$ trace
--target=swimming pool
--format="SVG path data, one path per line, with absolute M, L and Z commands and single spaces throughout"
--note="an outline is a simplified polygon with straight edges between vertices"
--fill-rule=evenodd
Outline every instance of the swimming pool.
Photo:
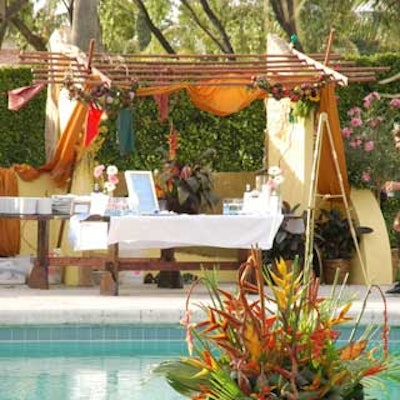
M 162 377 L 155 376 L 151 373 L 153 366 L 164 360 L 186 354 L 186 346 L 184 340 L 185 333 L 182 327 L 176 324 L 168 325 L 138 324 L 140 325 L 109 325 L 13 326 L 0 327 L 0 400 L 129 400 L 180 400 L 184 398 L 171 389 Z M 399 348 L 400 328 L 391 330 L 391 342 L 393 347 Z M 396 391 L 381 399 L 394 399 L 399 397 Z M 343 337 L 347 336 L 351 328 L 343 328 Z
M 0 327 L 0 400 L 124 400 L 128 399 L 179 400 L 184 399 L 169 387 L 163 378 L 155 376 L 151 373 L 152 368 L 163 360 L 186 354 L 186 346 L 184 342 L 184 330 L 178 325 L 145 325 L 89 326 L 30 326 Z

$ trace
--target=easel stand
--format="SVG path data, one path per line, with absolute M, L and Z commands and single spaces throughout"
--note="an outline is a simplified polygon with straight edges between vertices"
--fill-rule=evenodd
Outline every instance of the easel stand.
M 345 210 L 356 252 L 366 284 L 370 284 L 364 261 L 359 246 L 357 237 L 350 211 L 350 209 L 343 182 L 343 179 L 339 164 L 327 113 L 320 113 L 319 118 L 312 167 L 308 206 L 307 208 L 306 239 L 304 276 L 305 282 L 309 281 L 313 255 L 314 230 L 315 226 L 315 217 L 316 199 L 318 198 L 323 201 L 327 199 L 333 199 L 337 198 L 342 200 Z M 317 192 L 317 188 L 321 155 L 322 141 L 324 133 L 328 138 L 332 157 L 334 164 L 336 174 L 340 188 L 340 194 L 336 195 L 322 195 Z

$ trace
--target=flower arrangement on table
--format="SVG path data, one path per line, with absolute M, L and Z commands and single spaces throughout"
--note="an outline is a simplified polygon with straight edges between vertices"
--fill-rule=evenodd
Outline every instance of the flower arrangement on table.
M 266 183 L 270 190 L 271 194 L 275 194 L 277 193 L 279 188 L 284 181 L 285 180 L 282 169 L 280 167 L 276 166 L 270 166 L 267 171 L 268 176 L 267 181 Z
M 93 173 L 95 181 L 94 186 L 94 192 L 101 192 L 107 195 L 111 195 L 116 188 L 117 184 L 119 183 L 118 172 L 118 168 L 114 165 L 110 165 L 106 168 L 103 164 L 95 167 Z
M 291 102 L 290 118 L 291 122 L 293 122 L 295 117 L 307 117 L 312 110 L 318 107 L 320 99 L 320 88 L 326 83 L 323 75 L 318 82 L 310 83 L 304 83 L 293 88 L 285 88 L 280 82 L 271 84 L 265 76 L 256 76 L 252 78 L 252 86 L 262 89 L 276 100 L 280 100 L 285 97 L 289 98 Z
M 400 98 L 390 100 L 383 98 L 378 92 L 372 92 L 364 98 L 362 107 L 354 106 L 347 111 L 348 119 L 342 131 L 344 143 L 348 175 L 350 184 L 357 188 L 368 188 L 378 193 L 384 182 L 396 178 L 398 174 L 398 163 L 399 155 L 395 148 L 393 134 L 396 134 L 396 121 L 400 121 Z
M 214 190 L 212 172 L 212 164 L 216 154 L 215 149 L 207 149 L 198 159 L 191 163 L 184 162 L 178 159 L 177 153 L 179 137 L 178 132 L 172 128 L 168 140 L 170 150 L 158 149 L 163 156 L 161 170 L 154 171 L 155 182 L 157 197 L 160 199 L 165 199 L 169 210 L 181 213 L 197 214 L 215 206 L 219 199 Z
M 249 258 L 240 268 L 236 294 L 219 289 L 215 276 L 209 271 L 204 277 L 193 284 L 189 292 L 185 316 L 182 322 L 187 329 L 188 356 L 163 362 L 155 368 L 155 373 L 164 375 L 168 383 L 181 394 L 194 400 L 274 400 L 330 399 L 347 400 L 376 399 L 376 393 L 382 393 L 386 378 L 400 385 L 400 364 L 388 354 L 388 325 L 386 303 L 384 313 L 384 322 L 381 341 L 371 341 L 378 331 L 368 328 L 359 336 L 358 332 L 361 328 L 358 319 L 349 338 L 342 343 L 338 340 L 340 336 L 337 326 L 354 319 L 348 316 L 352 303 L 341 299 L 342 291 L 334 286 L 330 297 L 324 298 L 318 296 L 319 283 L 317 279 L 304 283 L 295 263 L 293 269 L 289 272 L 283 260 L 278 263 L 276 272 L 263 273 L 260 251 L 253 249 Z M 190 298 L 196 285 L 204 281 L 210 295 L 210 303 L 199 305 L 206 318 L 198 322 L 191 322 Z M 245 277 L 254 270 L 258 284 L 251 284 Z M 264 280 L 268 283 L 268 294 L 265 289 Z

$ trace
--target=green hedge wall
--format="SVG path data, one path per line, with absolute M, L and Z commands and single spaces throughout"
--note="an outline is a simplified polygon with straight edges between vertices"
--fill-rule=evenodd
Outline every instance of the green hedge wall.
M 109 132 L 105 135 L 105 141 L 98 155 L 99 160 L 107 164 L 114 163 L 122 169 L 153 169 L 159 167 L 160 161 L 160 153 L 156 150 L 161 147 L 167 150 L 168 146 L 167 138 L 172 125 L 179 133 L 179 143 L 178 156 L 185 161 L 193 161 L 197 158 L 208 148 L 214 148 L 218 156 L 214 166 L 215 171 L 252 171 L 260 168 L 262 164 L 265 121 L 264 103 L 260 101 L 255 102 L 244 110 L 231 116 L 221 118 L 199 110 L 192 105 L 185 92 L 181 91 L 172 95 L 170 101 L 169 121 L 162 124 L 158 121 L 158 111 L 153 98 L 137 98 L 134 114 L 135 122 L 135 135 L 136 151 L 134 155 L 122 158 L 119 154 L 118 146 L 115 140 L 115 121 L 108 121 Z
M 44 135 L 46 90 L 43 91 L 18 112 L 8 110 L 8 100 L 7 91 L 13 89 L 25 86 L 30 85 L 32 80 L 32 75 L 29 69 L 25 68 L 5 68 L 0 70 L 0 162 L 0 167 L 8 167 L 14 164 L 25 163 L 35 166 L 43 165 L 45 161 L 45 140 Z

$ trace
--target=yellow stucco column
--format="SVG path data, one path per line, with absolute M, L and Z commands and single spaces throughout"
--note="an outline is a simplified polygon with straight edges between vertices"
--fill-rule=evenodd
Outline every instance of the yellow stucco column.
M 382 213 L 377 200 L 370 190 L 362 190 L 352 188 L 350 195 L 351 205 L 353 214 L 358 226 L 364 226 L 372 228 L 373 232 L 362 236 L 360 243 L 360 250 L 365 267 L 367 276 L 371 283 L 376 284 L 388 284 L 392 283 L 392 265 L 390 243 L 386 226 Z M 352 261 L 352 267 L 350 275 L 350 283 L 357 284 L 366 284 L 363 273 L 361 263 L 358 257 L 355 255 Z
M 289 114 L 290 108 L 288 99 L 283 99 L 279 101 L 269 98 L 267 104 L 268 166 L 275 165 L 280 166 L 283 171 L 285 177 L 285 181 L 281 188 L 281 193 L 282 199 L 288 202 L 292 207 L 300 203 L 299 211 L 305 209 L 308 203 L 313 154 L 314 122 L 313 114 L 306 118 L 296 118 L 294 122 L 289 121 Z

